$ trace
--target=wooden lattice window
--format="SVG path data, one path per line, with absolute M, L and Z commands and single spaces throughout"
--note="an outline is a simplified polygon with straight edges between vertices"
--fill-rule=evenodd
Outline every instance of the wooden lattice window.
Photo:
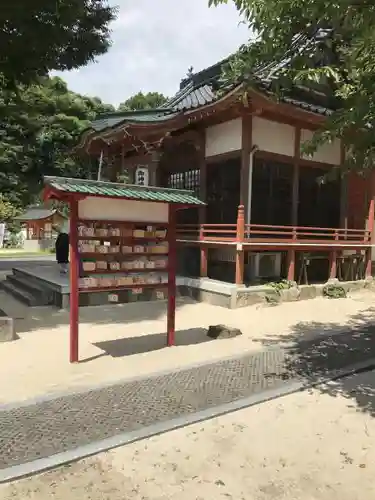
M 193 191 L 197 194 L 199 194 L 200 182 L 200 172 L 199 168 L 194 170 L 190 170 L 185 172 L 181 172 L 171 173 L 168 178 L 168 187 L 176 189 L 185 189 Z

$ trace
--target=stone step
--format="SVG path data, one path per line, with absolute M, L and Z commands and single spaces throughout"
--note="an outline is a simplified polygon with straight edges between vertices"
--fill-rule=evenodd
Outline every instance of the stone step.
M 45 290 L 56 291 L 60 290 L 61 285 L 56 282 L 56 279 L 52 281 L 49 279 L 48 274 L 43 273 L 39 274 L 40 267 L 39 266 L 35 268 L 35 272 L 33 273 L 28 270 L 23 269 L 19 268 L 12 268 L 12 275 L 23 280 L 26 280 L 26 282 L 34 284 L 38 288 Z M 42 266 L 46 268 L 48 266 Z
M 18 300 L 27 305 L 31 307 L 41 305 L 43 305 L 38 303 L 38 298 L 32 294 L 21 288 L 17 286 L 13 283 L 7 279 L 1 282 L 0 285 L 3 290 L 11 295 Z
M 42 282 L 38 282 L 29 279 L 25 276 L 9 275 L 6 281 L 7 281 L 16 288 L 22 291 L 24 291 L 31 295 L 37 303 L 37 305 L 51 305 L 53 302 L 53 293 L 47 286 L 43 286 Z
M 23 289 L 32 294 L 38 294 L 36 295 L 46 294 L 50 293 L 47 283 L 46 285 L 41 281 L 34 280 L 30 279 L 26 276 L 20 276 L 13 274 L 7 276 L 7 280 L 8 280 L 16 286 Z

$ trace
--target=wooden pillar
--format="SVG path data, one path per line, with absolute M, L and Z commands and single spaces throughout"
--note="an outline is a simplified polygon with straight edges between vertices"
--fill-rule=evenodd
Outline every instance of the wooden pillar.
M 341 175 L 340 182 L 340 228 L 344 229 L 348 229 L 348 175 Z M 345 160 L 345 147 L 341 144 L 340 166 L 343 167 Z M 344 237 L 346 238 L 346 233 Z
M 368 225 L 367 225 L 370 237 L 370 239 L 373 235 L 374 231 L 375 208 L 375 207 L 375 171 L 370 173 L 370 178 L 368 184 Z
M 369 243 L 371 246 L 374 242 L 375 208 L 375 171 L 371 171 L 369 180 L 368 185 L 368 207 L 367 228 L 369 236 Z M 370 245 L 366 250 L 365 265 L 366 263 L 365 276 L 368 277 L 372 277 L 372 248 Z
M 145 161 L 145 165 L 147 166 L 149 174 L 149 185 L 152 186 L 157 186 L 158 184 L 158 170 L 159 164 L 161 160 L 162 154 L 161 147 L 158 147 L 160 148 L 154 150 L 151 154 L 146 157 L 147 161 Z
M 329 279 L 333 279 L 337 278 L 337 250 L 335 249 L 333 250 L 331 250 L 329 256 Z
M 299 176 L 300 164 L 299 166 L 300 157 L 301 127 L 295 127 L 294 146 L 293 168 L 292 191 L 291 221 L 291 223 L 294 227 L 298 225 L 298 215 L 299 193 Z M 291 281 L 295 281 L 295 270 L 296 252 L 294 248 L 290 248 L 287 252 L 287 280 Z M 296 231 L 293 231 L 293 237 L 296 238 Z
M 169 248 L 168 253 L 168 265 L 169 269 L 168 274 L 168 300 L 167 323 L 167 346 L 169 347 L 175 345 L 175 318 L 176 296 L 176 270 L 177 266 L 176 245 L 176 209 L 174 205 L 169 205 L 168 236 L 168 244 Z
M 344 166 L 346 158 L 346 153 L 343 141 L 341 139 L 340 148 L 340 165 L 341 169 L 340 186 L 340 229 L 346 230 L 340 233 L 340 240 L 347 240 L 348 218 L 348 209 L 349 205 L 348 196 L 348 182 L 349 178 L 346 172 L 344 176 Z M 336 264 L 339 257 L 342 261 L 343 254 L 343 250 L 339 248 L 336 252 Z M 337 263 L 336 265 L 336 278 L 337 276 Z
M 343 176 L 340 180 L 340 228 L 345 230 L 348 229 L 348 176 Z M 343 231 L 341 234 L 341 238 L 347 239 L 347 231 Z
M 204 239 L 204 234 L 202 225 L 200 225 L 199 238 L 199 240 L 203 242 L 201 243 L 200 244 L 200 277 L 207 277 L 208 275 L 208 249 L 205 243 L 203 243 Z
M 69 237 L 70 243 L 70 362 L 73 363 L 78 362 L 79 358 L 79 265 L 78 242 L 78 201 L 74 198 L 70 203 L 70 233 Z
M 244 280 L 244 252 L 243 245 L 245 228 L 244 213 L 244 206 L 240 205 L 238 208 L 237 223 L 237 238 L 236 236 L 237 244 L 236 250 L 235 269 L 235 283 L 238 285 L 242 285 Z
M 297 127 L 295 129 L 294 153 L 293 168 L 292 196 L 292 205 L 291 222 L 293 226 L 298 226 L 298 215 L 299 193 L 299 173 L 300 165 L 299 167 L 300 155 L 301 128 Z
M 120 175 L 123 176 L 125 172 L 125 149 L 124 144 L 121 144 L 121 160 L 120 171 Z
M 252 176 L 252 168 L 250 172 L 250 158 L 252 146 L 252 116 L 249 112 L 242 116 L 242 128 L 241 151 L 241 164 L 240 187 L 240 205 L 244 205 L 244 213 L 249 214 L 249 205 L 251 205 L 251 195 L 249 196 L 251 192 Z M 249 221 L 245 222 L 249 224 Z
M 247 236 L 250 237 L 251 212 L 252 202 L 252 187 L 254 154 L 252 152 L 252 114 L 247 110 L 242 117 L 241 153 L 241 165 L 240 188 L 240 206 L 243 206 L 244 230 L 247 224 Z M 245 270 L 245 253 L 243 249 L 240 255 L 237 255 L 238 259 L 238 266 L 236 258 L 236 282 L 243 283 Z M 241 275 L 237 275 L 237 269 L 240 274 Z M 241 238 L 244 239 L 244 233 Z M 249 273 L 252 274 L 252 269 Z M 237 230 L 238 228 L 238 221 L 237 223 Z
M 296 255 L 295 249 L 289 249 L 287 253 L 287 280 L 290 281 L 294 281 L 295 279 L 295 253 Z
M 206 201 L 207 191 L 207 167 L 205 155 L 205 130 L 202 130 L 200 134 L 200 139 L 198 145 L 199 162 L 200 174 L 200 186 L 199 195 L 201 200 Z M 200 243 L 200 277 L 208 277 L 208 248 L 204 243 Z M 206 206 L 202 206 L 204 207 L 199 208 L 198 218 L 200 227 L 200 232 L 199 234 L 200 240 L 204 240 L 204 235 L 202 225 L 206 223 Z

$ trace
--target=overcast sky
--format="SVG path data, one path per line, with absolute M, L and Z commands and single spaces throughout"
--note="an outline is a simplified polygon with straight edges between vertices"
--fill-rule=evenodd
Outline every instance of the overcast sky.
M 178 89 L 180 81 L 191 65 L 197 71 L 214 64 L 231 53 L 249 38 L 248 28 L 240 22 L 240 18 L 232 3 L 215 8 L 208 8 L 208 0 L 110 0 L 110 4 L 119 6 L 119 17 L 112 25 L 112 36 L 113 44 L 108 53 L 101 57 L 96 62 L 76 71 L 59 73 L 67 82 L 70 88 L 80 93 L 99 97 L 105 102 L 117 105 L 139 91 L 158 91 L 168 96 L 173 95 Z

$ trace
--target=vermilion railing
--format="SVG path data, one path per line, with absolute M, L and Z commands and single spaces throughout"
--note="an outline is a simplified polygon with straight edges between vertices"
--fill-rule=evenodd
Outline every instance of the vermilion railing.
M 236 241 L 237 229 L 237 225 L 235 224 L 187 224 L 177 226 L 177 239 L 214 241 Z
M 177 226 L 177 241 L 200 245 L 200 277 L 208 277 L 208 252 L 209 244 L 220 245 L 231 245 L 238 244 L 234 253 L 235 271 L 235 278 L 234 282 L 238 285 L 243 285 L 244 281 L 245 257 L 245 252 L 272 248 L 286 251 L 287 280 L 295 280 L 296 258 L 296 251 L 318 251 L 323 249 L 329 253 L 329 278 L 337 278 L 337 259 L 340 254 L 340 247 L 358 250 L 358 246 L 365 250 L 366 276 L 371 276 L 372 226 L 368 229 L 332 228 L 322 227 L 294 226 L 245 224 L 244 205 L 238 207 L 236 224 L 185 224 Z M 369 217 L 370 221 L 374 218 L 373 214 Z
M 177 226 L 177 237 L 181 240 L 188 240 L 218 242 L 228 242 L 241 241 L 245 243 L 267 242 L 268 243 L 272 242 L 297 243 L 301 242 L 308 243 L 344 243 L 365 244 L 370 242 L 370 232 L 364 229 L 328 228 L 301 226 L 285 226 L 252 224 L 243 226 L 244 237 L 238 237 L 240 233 L 236 224 L 185 224 Z
M 362 229 L 334 228 L 301 226 L 284 226 L 251 224 L 244 226 L 245 240 L 255 241 L 259 239 L 268 241 L 270 240 L 294 242 L 304 242 L 308 241 L 315 242 L 351 242 L 365 243 L 369 241 L 370 237 L 369 231 Z

